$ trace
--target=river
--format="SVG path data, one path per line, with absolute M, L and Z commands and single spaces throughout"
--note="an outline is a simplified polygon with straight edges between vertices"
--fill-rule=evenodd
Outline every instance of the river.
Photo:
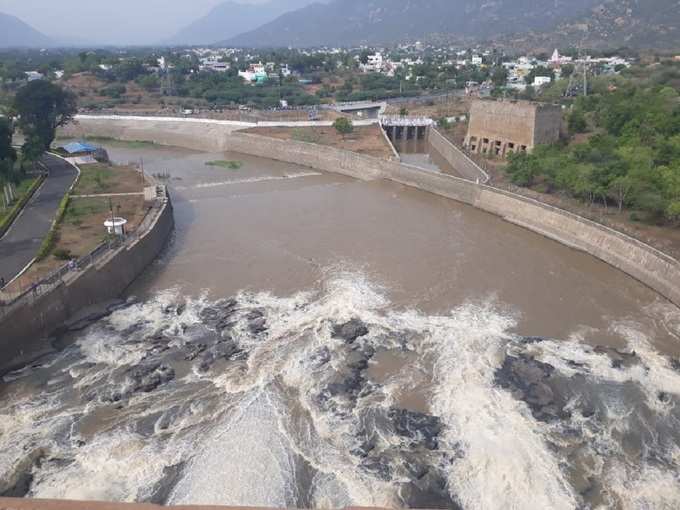
M 0 492 L 31 497 L 288 507 L 332 508 L 345 505 L 465 509 L 678 508 L 680 504 L 680 311 L 648 288 L 599 261 L 465 205 L 389 182 L 363 182 L 292 165 L 235 154 L 206 154 L 179 149 L 111 143 L 107 150 L 116 162 L 143 161 L 148 173 L 168 174 L 177 227 L 169 247 L 106 318 L 56 340 L 57 352 L 6 376 L 0 386 Z M 238 170 L 205 165 L 210 160 L 237 160 L 243 164 Z

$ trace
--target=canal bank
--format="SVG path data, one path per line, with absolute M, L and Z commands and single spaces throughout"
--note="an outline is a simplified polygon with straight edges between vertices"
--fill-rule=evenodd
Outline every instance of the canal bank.
M 631 237 L 576 215 L 531 199 L 469 180 L 427 171 L 398 162 L 380 159 L 334 148 L 298 141 L 285 141 L 239 132 L 244 126 L 240 123 L 223 121 L 219 123 L 194 119 L 190 122 L 177 119 L 78 116 L 78 123 L 66 129 L 65 134 L 76 136 L 105 136 L 128 140 L 145 140 L 197 150 L 205 149 L 237 152 L 300 165 L 329 172 L 339 173 L 364 180 L 386 179 L 465 203 L 498 216 L 509 222 L 591 255 L 622 271 L 648 286 L 676 305 L 680 306 L 680 263 L 673 258 Z M 474 168 L 435 135 L 432 140 L 433 145 L 463 175 L 474 177 Z
M 172 203 L 169 196 L 164 192 L 154 199 L 154 203 L 139 228 L 120 244 L 102 244 L 93 252 L 79 261 L 73 269 L 69 268 L 39 285 L 12 302 L 0 307 L 0 352 L 2 356 L 0 363 L 0 374 L 26 363 L 42 353 L 49 352 L 51 347 L 47 338 L 64 323 L 87 308 L 119 297 L 123 292 L 161 252 L 168 240 L 174 224 Z

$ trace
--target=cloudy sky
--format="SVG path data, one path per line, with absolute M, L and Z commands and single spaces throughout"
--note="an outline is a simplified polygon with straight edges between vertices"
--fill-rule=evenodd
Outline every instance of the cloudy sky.
M 20 18 L 45 34 L 61 41 L 73 43 L 77 42 L 103 44 L 153 44 L 173 35 L 179 29 L 207 13 L 210 9 L 225 0 L 0 0 L 0 11 Z M 240 3 L 258 3 L 262 0 L 239 0 Z

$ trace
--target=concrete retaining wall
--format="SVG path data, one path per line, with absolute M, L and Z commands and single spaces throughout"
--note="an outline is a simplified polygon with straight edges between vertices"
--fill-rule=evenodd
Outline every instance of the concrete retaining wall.
M 443 157 L 459 174 L 465 178 L 474 182 L 487 183 L 489 179 L 488 174 L 483 170 L 462 151 L 440 133 L 434 128 L 429 129 L 428 142 L 430 147 Z
M 340 173 L 365 180 L 384 178 L 465 203 L 499 216 L 510 222 L 592 255 L 632 276 L 680 306 L 680 262 L 628 236 L 570 213 L 527 198 L 464 179 L 424 170 L 394 161 L 383 160 L 333 148 L 302 142 L 278 140 L 251 134 L 239 133 L 234 129 L 218 133 L 218 140 L 197 142 L 198 138 L 211 135 L 193 127 L 193 131 L 186 124 L 184 129 L 190 131 L 186 138 L 168 136 L 175 128 L 171 120 L 166 127 L 163 121 L 113 121 L 109 128 L 99 120 L 81 120 L 81 128 L 92 134 L 115 137 L 122 131 L 127 139 L 151 140 L 196 149 L 208 143 L 223 149 L 302 165 L 325 171 Z M 121 124 L 127 127 L 121 130 Z
M 169 199 L 158 212 L 155 221 L 145 233 L 131 244 L 123 246 L 47 294 L 38 297 L 31 303 L 17 304 L 0 321 L 0 374 L 12 367 L 17 366 L 43 352 L 49 347 L 44 339 L 76 313 L 89 306 L 119 297 L 122 293 L 144 270 L 158 255 L 165 245 L 173 228 L 174 224 L 172 204 Z

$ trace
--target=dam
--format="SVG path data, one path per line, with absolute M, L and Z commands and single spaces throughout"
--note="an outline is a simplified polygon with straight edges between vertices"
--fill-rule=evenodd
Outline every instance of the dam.
M 155 140 L 163 145 L 103 141 L 112 159 L 121 163 L 143 160 L 147 172 L 164 176 L 173 198 L 175 231 L 168 249 L 126 292 L 125 305 L 81 330 L 68 331 L 53 341 L 54 351 L 28 366 L 5 375 L 0 388 L 0 495 L 45 498 L 174 504 L 322 508 L 361 506 L 429 508 L 662 508 L 680 505 L 678 485 L 680 314 L 677 307 L 648 286 L 592 256 L 467 204 L 378 177 L 384 164 L 333 173 L 323 151 L 291 163 L 231 151 L 228 136 L 188 135 L 192 148 L 178 147 L 185 134 L 178 126 Z M 108 133 L 134 140 L 149 139 L 140 129 Z M 218 160 L 239 162 L 230 169 L 206 164 Z M 336 164 L 349 169 L 352 156 Z

